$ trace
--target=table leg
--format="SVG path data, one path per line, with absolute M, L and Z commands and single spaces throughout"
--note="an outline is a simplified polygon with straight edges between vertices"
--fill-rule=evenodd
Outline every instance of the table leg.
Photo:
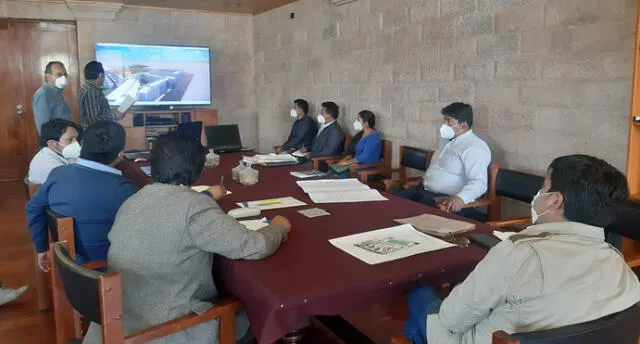
M 283 342 L 286 344 L 299 344 L 305 335 L 307 331 L 307 328 L 300 328 L 302 329 L 297 329 L 290 332 L 286 334 L 282 337 Z

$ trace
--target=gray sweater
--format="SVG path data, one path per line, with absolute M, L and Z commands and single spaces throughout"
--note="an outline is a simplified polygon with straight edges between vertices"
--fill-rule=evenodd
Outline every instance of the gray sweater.
M 251 231 L 223 212 L 214 200 L 187 187 L 162 184 L 152 184 L 145 187 L 126 201 L 118 212 L 114 225 L 109 234 L 111 245 L 108 256 L 109 269 L 121 272 L 123 287 L 124 322 L 127 335 L 190 313 L 196 305 L 213 300 L 218 294 L 210 273 L 215 253 L 231 259 L 261 259 L 273 253 L 286 238 L 286 229 L 276 225 L 271 225 L 258 231 Z M 183 331 L 152 343 L 156 344 L 217 343 L 218 323 L 214 321 Z M 99 343 L 99 326 L 93 323 L 83 343 Z

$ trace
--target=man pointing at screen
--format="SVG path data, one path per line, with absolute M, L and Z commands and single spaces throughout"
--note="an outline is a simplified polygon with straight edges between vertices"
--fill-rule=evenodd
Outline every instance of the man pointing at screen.
M 91 61 L 85 66 L 84 71 L 85 81 L 79 92 L 78 100 L 80 112 L 81 125 L 86 128 L 94 122 L 106 120 L 113 121 L 117 121 L 123 118 L 125 114 L 110 108 L 108 101 L 102 90 L 105 78 L 104 69 L 101 63 L 96 61 Z

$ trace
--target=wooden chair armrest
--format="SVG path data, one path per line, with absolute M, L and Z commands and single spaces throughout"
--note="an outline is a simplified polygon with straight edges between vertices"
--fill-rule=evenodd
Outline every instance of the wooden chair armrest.
M 486 223 L 494 227 L 499 228 L 518 225 L 523 225 L 530 224 L 531 222 L 531 217 L 521 217 L 523 218 L 518 218 L 514 219 L 499 221 L 492 221 Z
M 328 164 L 331 164 L 340 161 L 342 158 L 342 156 L 331 156 L 327 157 L 312 157 L 311 159 L 313 162 L 313 168 L 314 170 L 318 170 L 320 161 L 324 161 Z
M 492 344 L 520 344 L 519 340 L 514 338 L 507 333 L 503 331 L 495 331 L 497 332 L 493 332 L 492 339 Z
M 88 269 L 93 270 L 102 269 L 107 268 L 107 262 L 103 261 L 93 261 L 95 262 L 91 262 L 83 263 L 82 266 Z
M 391 340 L 391 344 L 411 344 L 411 342 L 409 340 L 402 336 L 393 336 Z
M 353 174 L 352 178 L 353 177 L 359 177 L 357 178 L 365 183 L 366 183 L 370 175 L 382 175 L 388 178 L 391 177 L 392 171 L 390 168 L 386 168 L 384 167 L 382 168 L 377 168 L 373 169 L 361 170 L 350 171 L 350 174 Z
M 228 317 L 232 318 L 231 321 L 235 321 L 235 317 L 237 310 L 241 308 L 241 302 L 236 299 L 223 299 L 208 311 L 200 315 L 194 314 L 190 314 L 149 328 L 138 332 L 126 337 L 125 344 L 141 344 L 170 335 L 212 320 L 217 318 Z
M 371 169 L 375 168 L 384 167 L 385 166 L 383 162 L 377 162 L 379 163 L 369 164 L 357 164 L 350 166 L 349 165 L 349 170 L 354 172 L 359 170 L 366 169 Z
M 404 184 L 403 187 L 405 190 L 408 189 L 422 185 L 422 177 L 410 177 L 412 178 L 407 178 L 407 179 Z
M 482 199 L 463 205 L 462 209 L 463 208 L 473 208 L 483 206 L 488 206 L 492 205 L 493 202 L 491 200 L 487 199 Z

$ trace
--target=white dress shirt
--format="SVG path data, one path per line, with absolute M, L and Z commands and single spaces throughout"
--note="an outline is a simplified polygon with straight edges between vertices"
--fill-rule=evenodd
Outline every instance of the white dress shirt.
M 558 222 L 533 226 L 493 247 L 464 282 L 457 286 L 444 301 L 438 314 L 429 315 L 427 319 L 427 342 L 442 344 L 490 344 L 493 331 L 503 330 L 509 333 L 539 331 L 591 321 L 629 308 L 640 300 L 640 283 L 619 252 L 604 240 L 604 229 L 574 222 Z
M 69 164 L 67 160 L 54 151 L 44 146 L 34 157 L 30 163 L 28 178 L 29 182 L 35 184 L 43 184 L 47 179 L 50 172 L 57 167 Z
M 432 192 L 458 196 L 466 204 L 473 202 L 487 191 L 488 185 L 488 167 L 491 161 L 491 152 L 487 144 L 470 130 L 465 133 L 451 140 L 442 139 L 432 158 L 424 177 L 423 185 L 425 189 Z

